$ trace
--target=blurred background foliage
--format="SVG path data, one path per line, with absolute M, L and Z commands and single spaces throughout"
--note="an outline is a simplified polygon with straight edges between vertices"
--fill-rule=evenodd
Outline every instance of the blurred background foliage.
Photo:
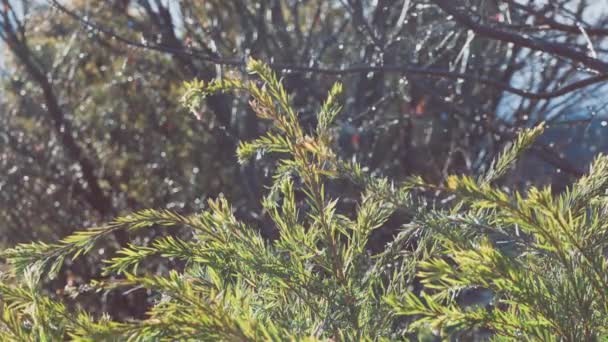
M 274 234 L 258 201 L 269 182 L 268 162 L 260 159 L 241 167 L 236 161 L 236 143 L 256 137 L 266 129 L 247 106 L 248 98 L 225 94 L 210 97 L 195 117 L 179 105 L 182 82 L 196 78 L 207 80 L 229 74 L 245 75 L 244 61 L 251 56 L 270 64 L 282 77 L 306 128 L 315 127 L 314 110 L 337 79 L 345 83 L 344 107 L 336 133 L 336 147 L 343 158 L 355 158 L 372 172 L 400 180 L 415 174 L 432 183 L 440 183 L 450 174 L 480 174 L 518 130 L 547 120 L 547 133 L 535 144 L 512 177 L 503 180 L 504 186 L 514 188 L 530 183 L 553 184 L 557 191 L 583 172 L 594 154 L 608 150 L 606 135 L 606 62 L 608 10 L 602 1 L 564 0 L 530 2 L 510 0 L 217 0 L 2 1 L 0 36 L 3 40 L 2 93 L 0 100 L 0 234 L 4 247 L 32 240 L 54 241 L 80 228 L 98 225 L 118 215 L 145 208 L 168 208 L 186 213 L 202 210 L 206 199 L 223 193 L 236 208 L 238 216 L 257 226 L 270 239 Z M 47 287 L 58 296 L 64 296 L 65 287 L 79 286 L 100 272 L 99 258 L 127 241 L 127 237 L 118 235 L 94 256 L 66 267 L 61 277 Z M 78 300 L 94 312 L 108 312 L 121 320 L 145 312 L 146 294 L 135 291 L 126 296 L 109 293 L 101 299 Z M 394 230 L 389 226 L 375 242 L 386 243 Z M 153 236 L 143 234 L 133 238 L 144 246 Z M 148 264 L 159 272 L 175 265 Z

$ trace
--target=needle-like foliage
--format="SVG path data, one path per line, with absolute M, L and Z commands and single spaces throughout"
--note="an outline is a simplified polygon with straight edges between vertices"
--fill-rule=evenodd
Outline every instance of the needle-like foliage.
M 608 158 L 602 154 L 592 163 L 589 174 L 581 179 L 562 195 L 553 195 L 550 188 L 539 189 L 532 187 L 524 193 L 509 193 L 489 186 L 490 182 L 513 162 L 520 146 L 529 145 L 528 138 L 539 134 L 540 127 L 527 132 L 502 154 L 485 177 L 476 182 L 471 177 L 450 177 L 447 186 L 461 201 L 462 211 L 443 216 L 443 223 L 452 222 L 450 229 L 459 229 L 457 233 L 447 231 L 444 226 L 436 229 L 442 249 L 441 255 L 421 261 L 418 266 L 418 276 L 424 287 L 420 294 L 408 293 L 389 298 L 388 302 L 395 308 L 397 314 L 414 317 L 416 321 L 409 327 L 413 331 L 425 327 L 433 329 L 445 336 L 471 331 L 483 331 L 496 340 L 523 341 L 605 341 L 608 337 L 608 297 L 607 224 L 605 220 Z M 453 237 L 472 226 L 476 229 L 464 239 Z
M 340 111 L 341 84 L 335 84 L 319 111 L 316 130 L 304 130 L 279 79 L 265 64 L 250 60 L 251 80 L 225 79 L 205 83 L 198 81 L 186 83 L 183 104 L 198 113 L 205 97 L 220 92 L 237 91 L 249 96 L 253 111 L 273 126 L 263 137 L 239 145 L 237 153 L 241 164 L 264 153 L 279 153 L 272 186 L 261 202 L 278 238 L 265 240 L 257 229 L 236 218 L 227 199 L 222 197 L 208 202 L 208 210 L 187 217 L 170 211 L 144 210 L 117 219 L 106 226 L 78 232 L 55 244 L 33 243 L 20 245 L 1 253 L 12 268 L 1 286 L 0 336 L 7 341 L 51 341 L 69 339 L 80 341 L 206 341 L 327 340 L 336 341 L 413 339 L 428 333 L 454 337 L 483 333 L 494 339 L 587 341 L 606 338 L 608 304 L 607 225 L 602 219 L 608 204 L 603 196 L 608 180 L 608 160 L 599 156 L 588 174 L 563 195 L 554 196 L 549 189 L 532 188 L 521 194 L 493 188 L 491 182 L 503 174 L 542 131 L 542 126 L 524 132 L 478 180 L 465 176 L 451 177 L 444 186 L 429 185 L 416 176 L 398 185 L 386 179 L 366 174 L 360 164 L 341 161 L 332 149 L 332 123 Z M 117 230 L 135 231 L 151 227 L 188 228 L 192 238 L 169 234 L 144 245 L 132 243 L 105 260 L 104 277 L 87 285 L 83 290 L 100 291 L 147 289 L 155 300 L 145 319 L 122 322 L 75 311 L 39 290 L 38 284 L 56 275 L 66 260 L 92 251 L 100 239 L 109 238 Z M 339 197 L 325 189 L 337 178 L 348 179 L 363 189 L 355 210 L 344 210 Z M 370 249 L 370 239 L 376 229 L 386 226 L 391 218 L 404 216 L 394 240 L 378 251 Z M 184 267 L 164 272 L 153 272 L 142 265 L 154 257 L 181 261 Z M 423 195 L 426 190 L 448 193 L 458 199 L 442 209 L 429 203 Z

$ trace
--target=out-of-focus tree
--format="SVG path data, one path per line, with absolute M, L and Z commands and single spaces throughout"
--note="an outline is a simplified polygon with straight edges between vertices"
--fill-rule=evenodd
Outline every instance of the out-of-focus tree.
M 264 212 L 255 201 L 268 183 L 268 163 L 261 159 L 240 168 L 234 167 L 236 142 L 257 136 L 265 127 L 247 107 L 248 99 L 225 94 L 209 97 L 197 117 L 179 115 L 178 90 L 181 81 L 194 78 L 208 80 L 230 73 L 245 73 L 244 62 L 249 55 L 264 61 L 281 74 L 306 127 L 315 127 L 313 111 L 333 82 L 338 79 L 349 85 L 337 140 L 342 154 L 356 159 L 371 170 L 399 180 L 417 173 L 436 183 L 450 173 L 478 173 L 487 168 L 491 159 L 518 129 L 546 119 L 553 126 L 602 124 L 600 117 L 605 114 L 605 82 L 608 78 L 607 38 L 608 9 L 588 0 L 529 2 L 510 0 L 335 0 L 227 0 L 3 1 L 0 16 L 0 35 L 7 49 L 3 110 L 0 129 L 0 211 L 7 244 L 34 239 L 56 239 L 80 227 L 92 225 L 133 209 L 170 207 L 187 213 L 202 208 L 205 198 L 224 191 L 240 215 L 257 224 L 270 237 Z M 543 162 L 543 173 L 558 171 L 566 178 L 582 174 L 578 154 L 569 155 L 556 139 L 541 139 L 532 148 L 532 157 Z M 75 265 L 71 272 L 84 279 L 99 270 L 93 258 L 85 265 Z M 509 183 L 530 180 L 533 175 L 527 168 Z M 60 287 L 72 279 L 67 270 L 56 286 Z M 115 236 L 117 244 L 125 243 L 125 236 Z
M 54 240 L 65 236 L 76 228 L 95 225 L 137 208 L 164 207 L 188 212 L 200 209 L 207 197 L 217 195 L 221 191 L 233 198 L 246 198 L 239 183 L 231 187 L 239 171 L 234 165 L 233 153 L 227 154 L 225 149 L 232 138 L 222 131 L 210 129 L 214 123 L 198 121 L 180 111 L 178 89 L 186 75 L 164 54 L 142 52 L 96 39 L 94 33 L 81 27 L 79 23 L 47 7 L 31 7 L 29 14 L 21 19 L 10 19 L 10 7 L 5 11 L 3 37 L 12 54 L 4 62 L 11 76 L 5 82 L 2 122 L 1 166 L 0 178 L 3 237 L 8 245 L 37 239 Z M 100 270 L 98 259 L 90 258 L 86 264 L 73 265 L 55 285 L 60 291 L 65 284 L 78 285 Z M 123 308 L 143 312 L 146 307 L 135 303 L 124 305 L 109 300 L 100 310 L 120 314 Z M 99 257 L 115 246 L 111 244 L 99 250 Z M 114 237 L 119 244 L 125 244 L 125 235 Z M 142 236 L 144 243 L 150 236 Z

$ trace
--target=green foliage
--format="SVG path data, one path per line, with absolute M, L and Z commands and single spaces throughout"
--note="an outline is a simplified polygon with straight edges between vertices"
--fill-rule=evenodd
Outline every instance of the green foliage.
M 304 130 L 285 89 L 275 74 L 262 63 L 250 61 L 247 71 L 262 82 L 234 79 L 187 83 L 182 102 L 196 113 L 206 97 L 220 92 L 237 91 L 249 94 L 251 107 L 260 118 L 270 121 L 272 128 L 263 137 L 239 144 L 237 153 L 241 163 L 261 153 L 281 153 L 281 159 L 275 164 L 274 181 L 261 203 L 279 237 L 269 242 L 252 226 L 238 219 L 226 198 L 210 200 L 206 211 L 188 217 L 168 211 L 146 210 L 119 218 L 106 226 L 76 233 L 55 244 L 25 243 L 2 253 L 13 269 L 0 290 L 3 304 L 0 330 L 5 340 L 128 340 L 132 341 L 217 340 L 375 340 L 421 338 L 434 331 L 444 337 L 459 336 L 481 328 L 494 339 L 583 341 L 606 338 L 608 322 L 608 265 L 605 257 L 608 227 L 601 219 L 608 204 L 603 196 L 608 180 L 608 159 L 600 155 L 588 174 L 563 195 L 553 196 L 550 189 L 529 189 L 523 194 L 493 188 L 491 182 L 503 174 L 542 131 L 542 126 L 525 132 L 507 149 L 478 182 L 469 176 L 450 177 L 445 186 L 433 186 L 415 177 L 399 185 L 366 173 L 359 164 L 343 162 L 334 154 L 331 125 L 340 110 L 338 100 L 343 86 L 336 84 L 318 113 L 316 130 Z M 58 272 L 65 260 L 90 252 L 99 240 L 109 237 L 117 230 L 135 231 L 158 226 L 188 228 L 191 237 L 161 236 L 148 245 L 130 244 L 105 261 L 105 278 L 90 283 L 80 291 L 146 288 L 156 300 L 144 320 L 118 322 L 106 317 L 94 317 L 82 311 L 73 312 L 38 289 L 38 285 Z M 326 189 L 338 178 L 347 178 L 364 189 L 354 211 L 343 210 L 343 202 Z M 381 251 L 374 251 L 369 247 L 372 234 L 395 218 L 402 218 L 400 232 Z M 180 261 L 185 265 L 158 275 L 140 266 L 152 257 Z M 445 209 L 427 204 L 423 192 L 431 190 L 452 194 L 458 199 Z
M 452 239 L 453 235 L 444 234 L 440 238 L 443 256 L 420 261 L 418 275 L 424 287 L 421 297 L 408 293 L 388 300 L 399 315 L 416 316 L 418 320 L 409 329 L 428 325 L 448 336 L 453 330 L 484 329 L 491 332 L 496 339 L 538 341 L 592 341 L 608 339 L 608 264 L 606 257 L 608 227 L 602 217 L 606 211 L 605 191 L 608 184 L 606 177 L 608 158 L 600 154 L 592 165 L 589 175 L 582 178 L 562 195 L 554 196 L 549 188 L 539 189 L 532 187 L 523 194 L 517 193 L 511 194 L 490 187 L 488 183 L 493 177 L 486 176 L 479 184 L 468 177 L 451 177 L 447 185 L 460 199 L 469 212 L 483 218 L 491 234 L 479 232 L 466 239 Z M 514 148 L 507 149 L 500 157 L 511 162 L 518 153 L 517 147 L 529 137 L 520 137 Z M 497 161 L 494 170 L 506 169 L 507 162 Z M 477 291 L 477 302 L 471 300 L 471 290 Z M 530 136 L 539 134 L 536 128 L 524 134 Z M 494 175 L 501 172 L 489 171 Z
M 489 183 L 504 175 L 515 162 L 522 152 L 532 145 L 532 144 L 543 131 L 543 124 L 531 129 L 524 130 L 516 139 L 513 143 L 509 145 L 497 159 L 493 161 L 488 170 L 480 181 L 481 184 Z

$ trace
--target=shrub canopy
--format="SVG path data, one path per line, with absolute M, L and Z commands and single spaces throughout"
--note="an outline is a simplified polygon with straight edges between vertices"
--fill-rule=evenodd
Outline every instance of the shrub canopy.
M 452 176 L 442 185 L 429 184 L 415 176 L 399 184 L 368 173 L 357 162 L 341 160 L 333 151 L 335 132 L 332 125 L 340 111 L 341 84 L 334 85 L 318 112 L 314 129 L 302 127 L 289 95 L 275 74 L 264 64 L 251 59 L 247 67 L 252 79 L 226 78 L 209 82 L 186 82 L 182 103 L 196 113 L 204 98 L 222 92 L 235 91 L 247 94 L 257 117 L 271 122 L 271 128 L 264 136 L 239 144 L 237 153 L 240 163 L 269 154 L 276 154 L 273 181 L 261 203 L 278 235 L 274 240 L 263 239 L 258 228 L 238 220 L 225 197 L 211 200 L 203 213 L 184 215 L 165 210 L 143 210 L 118 218 L 105 226 L 80 231 L 52 244 L 40 243 L 22 244 L 1 253 L 11 266 L 0 286 L 2 309 L 0 333 L 6 341 L 107 340 L 156 341 L 193 340 L 388 340 L 413 338 L 485 336 L 497 340 L 590 341 L 608 338 L 608 265 L 605 255 L 608 244 L 608 223 L 603 219 L 608 203 L 604 195 L 608 179 L 608 158 L 598 155 L 589 172 L 564 193 L 554 195 L 550 188 L 531 187 L 524 192 L 509 191 L 492 185 L 511 168 L 519 155 L 542 133 L 543 125 L 523 131 L 492 164 L 486 173 L 478 177 Z M 79 308 L 70 307 L 41 290 L 40 285 L 54 277 L 66 262 L 95 250 L 97 242 L 119 231 L 135 232 L 157 226 L 190 234 L 159 236 L 150 244 L 132 243 L 104 261 L 104 277 L 77 288 L 66 288 L 75 296 L 112 291 L 148 291 L 155 299 L 144 320 L 116 321 L 107 316 L 96 317 Z M 361 193 L 353 212 L 337 190 L 326 190 L 341 179 L 353 183 Z M 369 247 L 373 234 L 390 224 L 401 227 L 390 243 L 377 250 Z M 172 260 L 174 267 L 159 274 L 139 265 L 153 257 Z M 429 202 L 428 192 L 437 194 L 435 202 Z

